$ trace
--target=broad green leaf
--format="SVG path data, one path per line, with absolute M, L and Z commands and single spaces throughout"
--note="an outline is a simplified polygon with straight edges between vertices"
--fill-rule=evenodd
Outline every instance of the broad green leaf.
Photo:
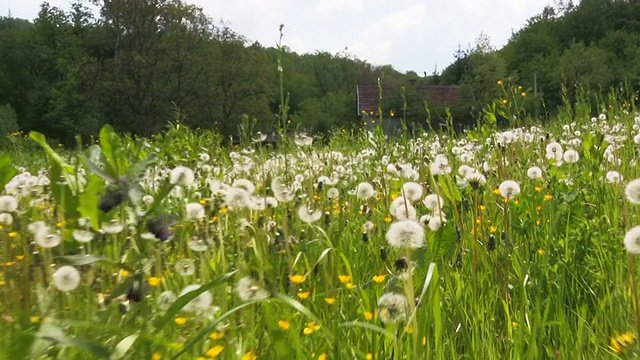
M 63 177 L 72 194 L 77 194 L 78 190 L 78 185 L 76 176 L 76 172 L 73 166 L 64 161 L 64 159 L 52 149 L 46 141 L 45 136 L 39 132 L 31 131 L 28 136 L 38 143 L 45 151 L 51 160 L 52 162 L 52 168 L 54 164 L 58 167 L 56 175 L 52 174 L 50 179 L 53 186 L 59 182 L 59 178 Z
M 187 304 L 200 295 L 206 291 L 218 285 L 223 283 L 232 277 L 237 271 L 233 271 L 218 277 L 212 281 L 199 287 L 199 288 L 185 294 L 179 297 L 166 312 L 164 316 L 160 320 L 156 329 L 158 331 L 165 326 L 170 323 L 171 323 L 179 311 L 181 311 Z
M 308 309 L 299 302 L 296 300 L 283 294 L 276 294 L 274 297 L 279 300 L 292 307 L 302 314 L 313 320 L 318 321 L 319 321 L 317 317 Z
M 87 185 L 84 192 L 79 197 L 79 203 L 78 210 L 81 216 L 89 218 L 90 225 L 95 229 L 100 229 L 101 218 L 101 211 L 99 210 L 99 206 L 102 194 L 104 193 L 105 185 L 101 178 L 90 173 L 87 177 Z
M 155 163 L 158 159 L 157 153 L 151 153 L 144 159 L 140 160 L 135 163 L 127 170 L 126 175 L 127 180 L 131 183 L 136 183 L 140 181 L 140 179 L 144 174 L 148 167 Z
M 70 255 L 66 256 L 60 256 L 55 258 L 60 260 L 64 263 L 77 266 L 87 265 L 102 261 L 105 262 L 112 262 L 109 258 L 104 256 L 88 255 Z
M 14 176 L 18 174 L 18 170 L 12 166 L 12 160 L 10 156 L 2 154 L 4 155 L 0 155 L 0 192 L 4 187 Z
M 218 317 L 211 323 L 185 343 L 181 351 L 176 354 L 172 359 L 177 359 L 197 342 L 203 338 L 209 335 L 221 322 L 235 313 L 241 309 L 248 306 L 255 304 L 257 302 L 248 302 L 234 308 L 230 310 Z
M 111 359 L 116 360 L 122 358 L 135 342 L 139 335 L 135 334 L 126 337 L 117 344 L 111 356 Z
M 387 330 L 381 327 L 368 323 L 366 323 L 358 321 L 352 321 L 354 322 L 349 322 L 343 323 L 338 326 L 343 327 L 358 327 L 374 331 L 375 332 L 382 334 L 391 339 L 395 337 L 394 336 L 393 334 Z
M 117 179 L 124 172 L 125 168 L 119 168 L 120 162 L 118 158 L 118 149 L 122 149 L 122 143 L 120 138 L 112 127 L 107 124 L 101 128 L 99 136 L 102 153 L 105 159 L 104 166 L 104 171 L 109 177 Z
M 107 349 L 93 341 L 84 338 L 78 337 L 71 338 L 65 335 L 59 335 L 54 335 L 44 336 L 40 337 L 41 339 L 51 341 L 56 344 L 65 346 L 74 347 L 85 351 L 91 353 L 94 358 L 104 358 L 109 359 L 109 353 Z

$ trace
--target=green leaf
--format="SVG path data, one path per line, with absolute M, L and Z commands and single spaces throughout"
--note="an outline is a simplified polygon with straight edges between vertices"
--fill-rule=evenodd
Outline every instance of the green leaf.
M 292 307 L 302 314 L 315 321 L 319 321 L 319 319 L 308 309 L 301 304 L 301 303 L 294 299 L 283 294 L 277 294 L 273 296 L 277 299 Z
M 78 266 L 88 265 L 91 264 L 102 261 L 107 262 L 113 262 L 109 258 L 104 256 L 86 255 L 70 255 L 66 256 L 59 256 L 55 258 L 60 260 L 67 264 Z
M 18 174 L 18 170 L 12 166 L 12 160 L 10 156 L 2 154 L 0 157 L 0 190 L 4 189 L 4 187 L 14 176 Z
M 100 200 L 102 195 L 105 191 L 105 185 L 99 176 L 89 174 L 87 177 L 87 185 L 85 190 L 79 197 L 78 211 L 82 217 L 87 217 L 91 226 L 95 229 L 100 229 L 101 218 L 101 213 L 99 209 Z
M 164 316 L 160 320 L 156 329 L 158 331 L 162 328 L 168 324 L 174 319 L 178 312 L 182 310 L 186 305 L 198 296 L 212 288 L 218 285 L 223 283 L 233 276 L 237 271 L 233 271 L 218 277 L 210 282 L 199 287 L 199 288 L 189 292 L 179 297 L 166 312 Z
M 366 323 L 358 321 L 352 321 L 354 322 L 349 322 L 343 323 L 338 326 L 343 327 L 358 327 L 374 331 L 375 332 L 382 334 L 389 338 L 393 339 L 395 337 L 392 333 L 385 329 L 381 327 L 368 323 Z
M 124 172 L 124 168 L 120 168 L 122 161 L 119 157 L 122 153 L 118 150 L 123 148 L 121 139 L 110 125 L 107 124 L 101 128 L 99 137 L 102 153 L 105 159 L 104 170 L 107 175 L 112 178 L 117 178 Z
M 135 334 L 126 337 L 117 344 L 111 356 L 111 359 L 116 360 L 122 358 L 131 347 L 134 343 L 138 337 L 138 336 L 139 335 Z
M 218 324 L 241 309 L 248 306 L 255 304 L 257 302 L 247 302 L 232 309 L 223 314 L 190 339 L 189 341 L 185 343 L 181 351 L 176 354 L 172 359 L 177 359 L 197 342 L 206 336 L 218 326 Z
M 157 153 L 151 153 L 144 159 L 138 161 L 132 165 L 127 171 L 126 176 L 127 180 L 131 183 L 136 183 L 140 181 L 140 179 L 144 174 L 148 167 L 155 163 L 158 159 Z
M 107 349 L 100 345 L 90 340 L 79 337 L 73 338 L 60 334 L 55 335 L 51 335 L 45 336 L 40 337 L 41 339 L 51 341 L 59 345 L 73 347 L 84 350 L 90 353 L 95 357 L 100 358 L 104 358 L 108 359 L 110 355 Z
M 77 181 L 76 172 L 73 166 L 64 161 L 64 159 L 52 149 L 46 141 L 45 136 L 39 132 L 31 131 L 28 136 L 38 143 L 45 151 L 53 163 L 52 166 L 52 171 L 55 164 L 57 168 L 56 174 L 51 173 L 50 178 L 52 186 L 58 183 L 61 176 L 67 181 L 65 186 L 69 188 L 72 194 L 77 194 L 79 187 Z

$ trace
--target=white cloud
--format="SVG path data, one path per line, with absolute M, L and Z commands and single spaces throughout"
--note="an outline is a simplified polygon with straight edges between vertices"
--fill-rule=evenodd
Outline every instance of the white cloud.
M 394 43 L 399 41 L 403 37 L 411 37 L 409 30 L 421 23 L 428 13 L 427 8 L 425 4 L 413 4 L 404 9 L 388 15 L 384 17 L 379 21 L 367 26 L 362 32 L 360 37 L 348 48 L 363 59 L 367 59 L 375 64 L 381 64 L 388 61 L 390 54 L 395 50 L 402 50 L 400 49 L 394 49 Z
M 306 52 L 303 37 L 296 35 L 289 37 L 286 44 L 291 50 L 300 54 Z
M 310 11 L 312 14 L 321 15 L 331 15 L 339 13 L 344 16 L 344 12 L 357 12 L 363 10 L 364 4 L 364 0 L 319 0 L 316 4 Z

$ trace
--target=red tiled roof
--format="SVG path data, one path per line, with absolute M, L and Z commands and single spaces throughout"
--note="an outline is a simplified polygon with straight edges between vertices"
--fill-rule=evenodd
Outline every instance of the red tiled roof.
M 450 107 L 460 104 L 461 98 L 459 91 L 460 87 L 455 85 L 418 85 L 416 89 L 427 101 L 430 106 L 439 106 Z M 359 116 L 363 112 L 372 112 L 377 113 L 379 106 L 379 89 L 377 85 L 357 85 L 357 103 Z M 383 86 L 383 94 L 388 94 L 395 91 L 396 87 L 387 86 Z

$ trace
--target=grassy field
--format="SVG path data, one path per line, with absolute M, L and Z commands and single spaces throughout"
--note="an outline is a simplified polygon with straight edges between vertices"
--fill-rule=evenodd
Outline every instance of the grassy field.
M 312 137 L 302 135 L 285 138 L 275 150 L 255 139 L 235 148 L 223 147 L 217 134 L 175 126 L 151 140 L 118 135 L 109 126 L 102 129 L 97 145 L 58 155 L 37 132 L 14 142 L 15 151 L 0 156 L 0 236 L 0 312 L 2 356 L 7 358 L 218 359 L 597 359 L 636 357 L 640 314 L 634 253 L 640 252 L 640 190 L 638 166 L 640 115 L 628 104 L 610 99 L 592 119 L 589 105 L 569 106 L 547 124 L 515 124 L 500 130 L 491 118 L 465 133 L 427 132 L 416 138 L 387 139 L 377 132 L 334 133 L 326 145 L 315 144 Z M 508 113 L 507 102 L 497 102 Z

